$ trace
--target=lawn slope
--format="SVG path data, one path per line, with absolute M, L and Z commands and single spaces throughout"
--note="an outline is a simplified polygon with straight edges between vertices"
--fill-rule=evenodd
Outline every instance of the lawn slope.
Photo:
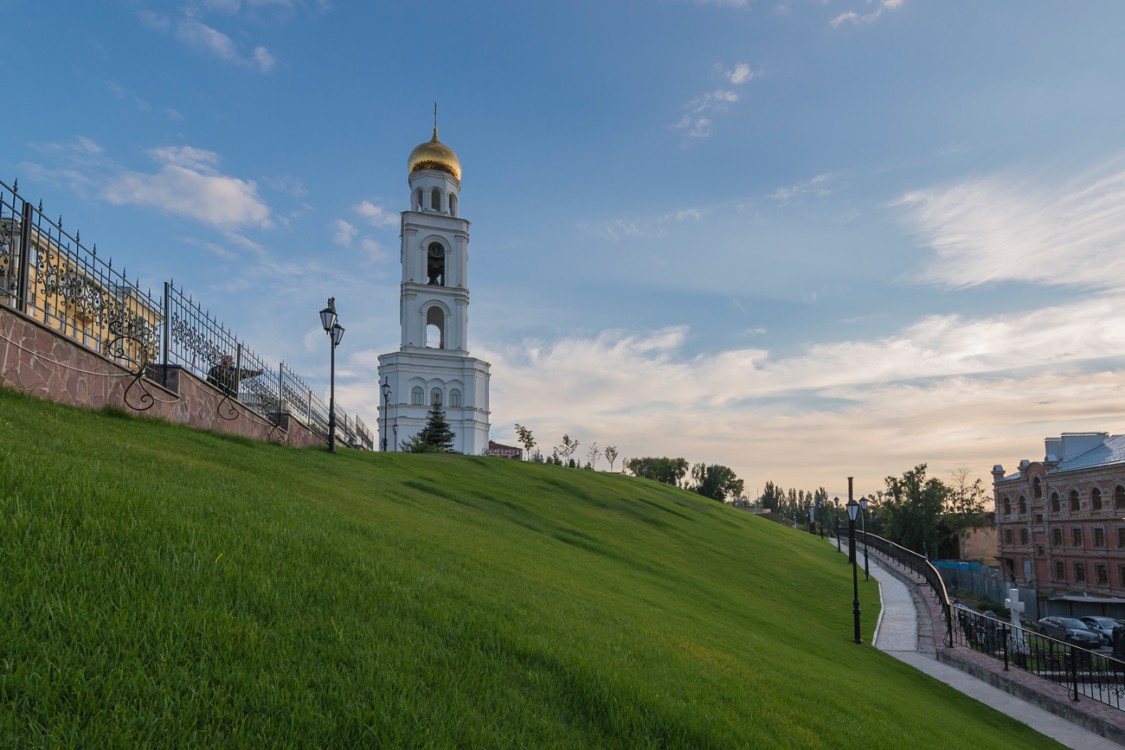
M 669 487 L 629 477 L 472 457 L 295 450 L 112 414 L 80 412 L 0 390 L 0 742 L 7 747 L 188 747 L 873 748 L 1055 747 L 1048 740 L 868 647 L 851 644 L 851 575 L 841 556 L 822 541 Z M 861 582 L 866 640 L 877 615 L 877 587 Z

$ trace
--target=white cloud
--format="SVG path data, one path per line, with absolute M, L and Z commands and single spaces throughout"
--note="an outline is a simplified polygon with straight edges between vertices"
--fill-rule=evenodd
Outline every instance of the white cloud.
M 877 0 L 875 9 L 864 13 L 853 11 L 846 11 L 833 18 L 829 23 L 834 29 L 846 23 L 854 25 L 865 25 L 873 22 L 883 15 L 884 11 L 893 11 L 898 9 L 903 5 L 903 0 Z M 868 5 L 872 5 L 872 0 L 868 0 Z
M 117 205 L 127 204 L 153 207 L 165 212 L 183 216 L 219 227 L 230 227 L 250 225 L 268 228 L 271 224 L 269 207 L 258 196 L 256 183 L 220 174 L 217 170 L 219 156 L 213 152 L 187 146 L 152 149 L 148 154 L 161 165 L 159 171 L 153 174 L 125 170 L 107 180 L 102 197 Z
M 891 205 L 903 210 L 906 222 L 921 242 L 934 251 L 934 257 L 919 274 L 922 281 L 957 288 L 1006 281 L 1020 281 L 1046 285 L 1125 289 L 1125 174 L 1118 161 L 1060 184 L 1011 174 L 980 177 L 947 186 L 909 192 Z
M 255 68 L 261 72 L 268 73 L 276 67 L 277 60 L 264 46 L 257 46 L 245 56 L 230 36 L 204 23 L 189 12 L 175 24 L 174 34 L 178 40 L 199 52 L 242 67 Z
M 397 213 L 388 211 L 382 207 L 369 201 L 365 200 L 353 206 L 353 210 L 362 217 L 370 224 L 377 227 L 397 227 L 400 222 L 400 218 Z
M 687 106 L 687 110 L 670 129 L 686 131 L 689 137 L 698 139 L 710 137 L 713 133 L 713 119 L 715 114 L 726 110 L 728 105 L 738 102 L 740 97 L 736 91 L 728 89 L 716 89 L 693 99 Z M 746 84 L 756 75 L 746 63 L 739 63 L 734 68 L 727 70 L 716 64 L 715 71 L 733 85 L 738 86 Z
M 770 196 L 774 199 L 781 202 L 787 202 L 793 199 L 808 195 L 822 196 L 831 194 L 833 190 L 832 184 L 833 174 L 823 173 L 814 177 L 809 180 L 792 185 L 779 188 Z
M 579 233 L 583 235 L 613 241 L 631 238 L 655 237 L 664 235 L 666 225 L 674 223 L 701 220 L 710 209 L 690 207 L 670 211 L 662 215 L 635 219 L 615 219 L 597 222 L 581 222 L 576 226 Z
M 351 245 L 357 233 L 357 229 L 353 225 L 343 219 L 338 219 L 333 222 L 333 228 L 334 232 L 333 241 L 337 244 L 347 247 Z

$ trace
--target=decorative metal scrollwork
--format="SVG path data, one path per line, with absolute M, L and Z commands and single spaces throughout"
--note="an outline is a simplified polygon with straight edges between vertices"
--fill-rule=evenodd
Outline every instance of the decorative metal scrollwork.
M 183 318 L 178 314 L 173 314 L 170 330 L 172 338 L 185 349 L 198 357 L 203 362 L 217 363 L 222 355 L 222 349 L 210 340 L 187 320 Z
M 156 401 L 144 384 L 143 377 L 152 354 L 156 352 L 156 340 L 154 329 L 150 331 L 150 325 L 132 313 L 127 313 L 121 317 L 110 321 L 108 326 L 109 331 L 116 337 L 107 342 L 105 347 L 107 355 L 115 359 L 128 361 L 133 365 L 132 378 L 124 393 L 123 399 L 128 406 L 136 411 L 145 411 L 153 407 Z M 140 394 L 134 403 L 131 394 L 134 388 L 140 388 Z
M 216 407 L 216 411 L 219 417 L 226 421 L 233 421 L 238 418 L 239 414 L 238 410 L 235 406 L 230 394 L 224 392 L 223 398 Z

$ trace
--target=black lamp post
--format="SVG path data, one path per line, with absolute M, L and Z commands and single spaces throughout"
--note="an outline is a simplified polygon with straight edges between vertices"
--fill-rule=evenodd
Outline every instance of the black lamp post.
M 858 596 L 858 577 L 855 544 L 855 533 L 856 519 L 860 506 L 854 499 L 850 499 L 846 505 L 849 521 L 849 556 L 853 571 L 853 604 L 854 626 L 854 643 L 861 644 L 860 617 L 861 611 Z
M 833 501 L 834 505 L 833 515 L 834 513 L 834 524 L 838 547 L 838 552 L 842 552 L 841 546 L 841 542 L 839 526 L 839 519 L 838 512 L 840 501 L 838 497 L 835 497 Z
M 868 497 L 864 496 L 859 501 L 862 514 L 862 526 L 864 550 L 865 570 L 865 581 L 869 580 L 868 544 L 866 529 L 866 513 L 869 502 Z
M 815 514 L 815 508 L 811 503 L 808 508 L 809 533 L 815 535 L 816 533 L 815 522 L 814 518 Z
M 823 526 L 823 513 L 824 499 L 817 499 L 818 514 L 817 512 L 818 525 L 821 539 L 825 538 L 824 537 Z
M 382 451 L 386 453 L 388 444 L 387 431 L 388 421 L 389 399 L 391 392 L 388 379 L 386 377 L 381 387 L 384 403 L 383 418 L 382 443 Z
M 330 391 L 328 451 L 335 454 L 335 432 L 336 424 L 334 404 L 334 370 L 335 350 L 341 341 L 345 329 L 339 324 L 335 308 L 334 297 L 329 297 L 328 306 L 320 311 L 322 326 L 330 338 Z

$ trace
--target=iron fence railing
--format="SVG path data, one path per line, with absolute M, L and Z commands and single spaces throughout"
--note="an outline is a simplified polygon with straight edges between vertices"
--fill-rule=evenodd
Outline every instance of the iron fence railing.
M 1077 701 L 1083 696 L 1119 709 L 1125 708 L 1125 662 L 1106 654 L 1082 648 L 1022 627 L 1015 626 L 958 604 L 955 608 L 957 624 L 954 637 L 956 643 L 1003 662 L 1005 671 L 1016 668 L 1065 686 L 1072 700 Z
M 915 552 L 874 534 L 866 533 L 861 537 L 857 536 L 857 543 L 874 549 L 894 562 L 921 576 L 929 586 L 941 609 L 946 628 L 945 642 L 948 647 L 953 647 L 953 634 L 950 598 L 941 575 L 933 564 L 925 557 Z
M 17 181 L 11 187 L 0 181 L 0 304 L 10 307 L 133 372 L 133 381 L 125 393 L 126 404 L 139 411 L 152 407 L 153 399 L 141 379 L 158 377 L 154 365 L 176 365 L 211 383 L 225 395 L 218 412 L 223 419 L 237 419 L 236 401 L 278 425 L 283 414 L 297 419 L 315 432 L 327 438 L 329 413 L 322 400 L 284 362 L 275 368 L 171 282 L 166 282 L 159 300 L 107 260 L 82 244 L 79 233 L 65 232 L 61 216 L 53 221 L 19 194 Z M 375 442 L 362 421 L 335 407 L 340 442 L 372 450 Z M 130 397 L 135 385 L 141 395 Z

